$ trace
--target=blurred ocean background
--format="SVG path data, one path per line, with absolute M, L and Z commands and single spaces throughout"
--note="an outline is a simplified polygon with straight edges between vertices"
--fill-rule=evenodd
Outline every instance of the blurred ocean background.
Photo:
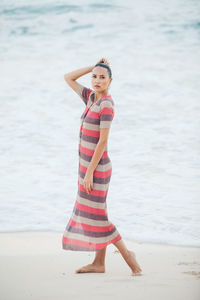
M 130 0 L 96 1 L 84 0 L 80 1 L 26 0 L 1 0 L 0 5 L 0 208 L 0 232 L 31 231 L 41 231 L 46 230 L 63 232 L 71 216 L 77 192 L 78 174 L 78 149 L 80 118 L 85 106 L 82 100 L 66 83 L 63 77 L 65 73 L 83 67 L 93 65 L 102 57 L 106 57 L 111 65 L 113 76 L 110 92 L 115 103 L 115 116 L 113 120 L 109 137 L 108 150 L 113 169 L 107 200 L 109 219 L 117 228 L 123 238 L 143 242 L 153 242 L 200 247 L 200 76 L 200 0 Z M 77 80 L 82 84 L 91 88 L 91 72 Z

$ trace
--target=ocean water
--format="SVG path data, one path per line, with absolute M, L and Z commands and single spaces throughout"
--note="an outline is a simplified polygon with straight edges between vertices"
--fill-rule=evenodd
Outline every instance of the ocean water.
M 111 65 L 113 76 L 110 92 L 115 103 L 115 115 L 109 136 L 108 151 L 112 162 L 113 170 L 107 200 L 109 218 L 117 228 L 123 238 L 143 242 L 153 242 L 200 247 L 200 85 L 200 1 L 168 0 L 64 1 L 24 1 L 7 0 L 0 2 L 0 75 L 1 80 L 0 101 L 0 232 L 31 231 L 49 230 L 63 232 L 71 216 L 77 191 L 78 173 L 78 142 L 80 119 L 85 105 L 75 92 L 65 83 L 63 75 L 73 70 L 94 64 L 102 57 L 106 57 Z M 91 73 L 77 79 L 82 84 L 91 88 Z

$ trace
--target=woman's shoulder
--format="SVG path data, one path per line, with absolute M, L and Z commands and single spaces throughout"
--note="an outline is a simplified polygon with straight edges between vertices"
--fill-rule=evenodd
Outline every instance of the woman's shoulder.
M 113 99 L 111 95 L 110 94 L 108 95 L 104 95 L 106 96 L 102 98 L 100 102 L 100 106 L 103 107 L 105 107 L 106 106 L 114 109 L 115 104 Z

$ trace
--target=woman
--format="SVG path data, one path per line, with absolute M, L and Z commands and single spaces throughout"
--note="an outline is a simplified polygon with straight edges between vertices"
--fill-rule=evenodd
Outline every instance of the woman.
M 105 272 L 105 262 L 106 246 L 112 243 L 116 246 L 131 269 L 133 275 L 141 275 L 141 269 L 136 260 L 136 256 L 134 252 L 127 249 L 119 233 L 116 228 L 108 219 L 106 200 L 110 180 L 112 171 L 112 165 L 108 153 L 107 145 L 109 132 L 114 115 L 114 102 L 108 90 L 112 80 L 112 73 L 108 62 L 104 57 L 94 65 L 73 71 L 64 75 L 64 78 L 67 83 L 81 98 L 85 104 L 85 110 L 81 117 L 81 123 L 79 141 L 79 159 L 78 182 L 78 191 L 76 200 L 72 215 L 67 225 L 62 238 L 62 246 L 64 250 L 87 251 L 96 251 L 95 260 L 90 264 L 82 267 L 74 272 L 77 273 L 98 272 L 102 273 Z M 80 77 L 90 72 L 92 72 L 92 84 L 93 90 L 82 85 L 76 81 Z

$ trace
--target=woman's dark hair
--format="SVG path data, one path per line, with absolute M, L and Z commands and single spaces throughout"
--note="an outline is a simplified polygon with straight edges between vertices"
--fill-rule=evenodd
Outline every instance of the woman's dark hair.
M 100 66 L 106 68 L 108 70 L 109 78 L 112 78 L 112 72 L 110 68 L 107 64 L 103 63 L 98 63 L 94 66 L 97 67 L 95 66 Z

